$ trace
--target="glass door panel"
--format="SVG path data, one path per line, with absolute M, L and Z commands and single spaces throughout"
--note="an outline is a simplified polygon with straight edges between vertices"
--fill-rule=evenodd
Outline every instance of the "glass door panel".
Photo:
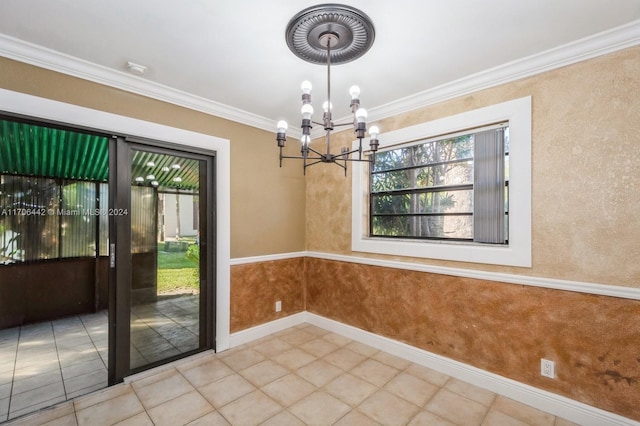
M 203 329 L 203 313 L 201 284 L 206 286 L 206 271 L 202 270 L 200 259 L 200 238 L 201 208 L 202 186 L 201 177 L 206 175 L 206 161 L 200 159 L 154 151 L 135 148 L 131 150 L 130 218 L 131 222 L 130 327 L 130 339 L 129 362 L 131 371 L 139 370 L 177 358 L 204 348 Z

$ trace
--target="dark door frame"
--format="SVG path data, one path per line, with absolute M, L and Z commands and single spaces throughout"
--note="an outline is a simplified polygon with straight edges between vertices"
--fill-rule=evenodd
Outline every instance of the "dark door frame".
M 131 245 L 131 218 L 128 214 L 118 215 L 114 214 L 109 217 L 110 240 L 110 278 L 109 329 L 108 384 L 112 385 L 123 381 L 126 376 L 209 349 L 215 350 L 216 312 L 216 210 L 215 152 L 173 144 L 166 142 L 139 138 L 114 136 L 110 142 L 110 173 L 109 177 L 110 193 L 109 207 L 113 211 L 131 211 L 131 162 L 133 149 L 195 159 L 201 161 L 199 185 L 200 201 L 199 205 L 200 225 L 200 295 L 199 348 L 189 352 L 136 369 L 130 369 Z

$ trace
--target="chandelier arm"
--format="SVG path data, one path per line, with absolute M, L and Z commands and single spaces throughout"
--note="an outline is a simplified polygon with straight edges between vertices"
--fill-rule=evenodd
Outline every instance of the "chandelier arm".
M 296 156 L 282 156 L 282 159 L 307 159 L 311 158 L 312 159 L 316 159 L 316 157 L 312 157 Z
M 323 155 L 323 154 L 318 151 L 317 151 L 310 147 L 308 147 L 309 150 L 314 153 L 320 157 L 324 156 Z
M 360 148 L 356 149 L 353 149 L 353 150 L 341 153 L 341 155 L 347 155 L 358 152 L 360 153 L 361 152 Z
M 352 158 L 354 159 L 348 158 L 349 159 L 344 159 L 340 161 L 357 162 L 362 162 L 373 163 L 373 161 L 371 160 L 366 159 L 362 159 Z
M 318 153 L 314 151 L 314 154 L 318 155 L 316 156 L 308 156 L 310 155 L 304 156 L 287 156 L 283 155 L 281 159 L 292 159 L 311 160 L 316 160 L 321 161 L 322 157 L 322 154 L 318 154 Z
M 317 164 L 322 163 L 322 161 L 320 160 L 316 161 L 315 161 L 311 163 L 307 163 L 306 162 L 305 167 L 307 167 Z
M 313 163 L 310 163 L 306 165 L 316 164 L 322 162 L 322 159 L 318 157 L 312 157 L 306 156 L 308 157 L 298 156 L 284 156 L 283 154 L 282 159 L 297 159 L 304 160 L 302 159 L 311 160 L 318 160 Z M 373 160 L 352 158 L 343 159 L 341 158 L 336 158 L 333 162 L 337 163 L 338 161 L 353 162 L 364 162 L 373 163 Z

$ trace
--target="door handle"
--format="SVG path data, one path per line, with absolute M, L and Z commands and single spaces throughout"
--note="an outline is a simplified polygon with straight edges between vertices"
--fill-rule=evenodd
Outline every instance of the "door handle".
M 112 243 L 111 245 L 110 243 L 110 266 L 111 268 L 115 268 L 116 262 L 116 252 L 115 254 L 116 245 Z

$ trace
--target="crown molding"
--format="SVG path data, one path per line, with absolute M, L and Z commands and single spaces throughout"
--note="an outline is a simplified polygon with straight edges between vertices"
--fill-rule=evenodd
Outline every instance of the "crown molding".
M 518 80 L 586 60 L 614 52 L 640 44 L 640 20 L 636 20 L 629 23 L 552 49 L 473 74 L 428 90 L 423 91 L 374 108 L 369 109 L 369 122 L 389 117 L 496 86 Z
M 629 23 L 544 52 L 498 66 L 434 88 L 416 93 L 410 96 L 370 109 L 369 114 L 370 122 L 392 116 L 485 89 L 541 73 L 640 44 L 640 19 Z M 205 113 L 268 131 L 273 131 L 273 120 L 217 102 L 200 97 L 134 76 L 8 36 L 0 34 L 0 56 L 101 84 Z
M 0 34 L 0 56 L 101 84 L 194 110 L 258 128 L 273 131 L 273 120 L 236 108 L 182 91 L 123 72 L 115 70 L 8 36 Z

